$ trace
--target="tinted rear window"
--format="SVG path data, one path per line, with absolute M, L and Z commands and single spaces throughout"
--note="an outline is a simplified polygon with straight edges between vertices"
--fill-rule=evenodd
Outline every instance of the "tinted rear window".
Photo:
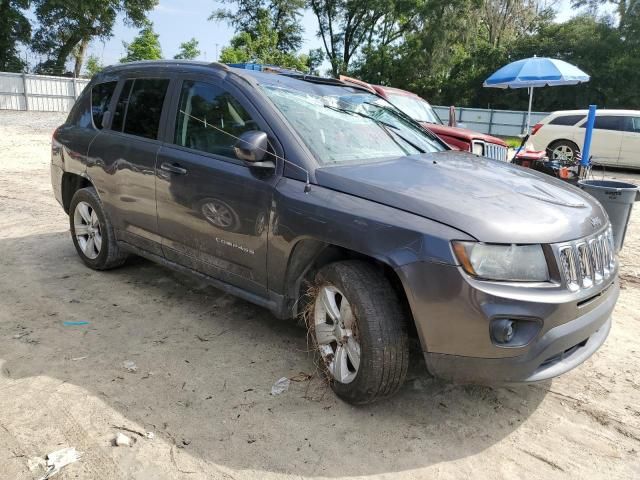
M 169 79 L 136 79 L 127 81 L 124 86 L 118 102 L 114 119 L 113 129 L 122 131 L 126 133 L 152 139 L 156 139 L 158 135 L 159 124 L 163 105 L 169 83 Z
M 586 117 L 583 115 L 567 115 L 561 116 L 555 118 L 548 123 L 552 125 L 557 125 L 572 126 L 576 124 L 580 121 Z
M 73 125 L 82 128 L 93 128 L 92 121 L 90 96 L 88 92 L 83 92 L 72 108 L 65 123 L 68 125 Z
M 619 131 L 624 130 L 626 117 L 620 116 L 603 115 L 598 117 L 597 115 L 594 128 L 596 129 L 607 130 Z M 585 124 L 581 125 L 582 129 L 586 127 L 586 121 Z
M 98 84 L 93 86 L 91 94 L 91 109 L 94 126 L 98 129 L 102 129 L 102 121 L 105 113 L 108 109 L 114 92 L 117 85 L 117 81 Z

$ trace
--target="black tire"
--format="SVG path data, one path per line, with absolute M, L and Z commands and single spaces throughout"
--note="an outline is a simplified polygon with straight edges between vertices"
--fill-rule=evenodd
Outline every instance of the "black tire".
M 349 403 L 360 405 L 370 403 L 395 394 L 402 385 L 406 377 L 409 359 L 408 337 L 405 317 L 398 295 L 381 271 L 369 263 L 362 261 L 343 261 L 327 265 L 320 270 L 316 277 L 316 293 L 311 304 L 310 326 L 315 326 L 315 307 L 319 293 L 324 285 L 337 288 L 349 302 L 355 321 L 356 333 L 360 348 L 360 362 L 353 380 L 348 383 L 341 383 L 332 376 L 322 355 L 319 359 L 320 364 L 336 394 Z M 316 337 L 312 331 L 312 337 L 317 346 Z
M 97 270 L 106 270 L 115 268 L 120 266 L 127 260 L 127 254 L 120 249 L 117 243 L 111 221 L 105 211 L 94 187 L 88 187 L 76 191 L 71 201 L 69 211 L 70 229 L 73 243 L 79 256 L 88 267 Z M 77 207 L 80 202 L 88 204 L 95 213 L 98 219 L 102 242 L 98 255 L 94 258 L 90 258 L 81 247 L 77 238 L 74 217 Z
M 571 159 L 564 160 L 569 163 L 577 163 L 577 156 L 580 151 L 579 147 L 573 142 L 568 140 L 558 140 L 549 144 L 547 148 L 547 154 L 550 160 L 560 160 L 560 158 L 554 158 L 554 153 L 557 149 L 564 148 L 568 154 L 569 150 L 571 153 Z

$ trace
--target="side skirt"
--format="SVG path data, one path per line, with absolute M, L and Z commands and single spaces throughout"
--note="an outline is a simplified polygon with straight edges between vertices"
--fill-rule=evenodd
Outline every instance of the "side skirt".
M 286 319 L 291 318 L 291 314 L 287 310 L 284 296 L 269 292 L 269 298 L 265 298 L 214 278 L 197 271 L 168 260 L 164 257 L 155 254 L 139 248 L 121 240 L 117 242 L 124 250 L 177 271 L 194 276 L 216 288 L 237 297 L 267 309 L 279 319 Z

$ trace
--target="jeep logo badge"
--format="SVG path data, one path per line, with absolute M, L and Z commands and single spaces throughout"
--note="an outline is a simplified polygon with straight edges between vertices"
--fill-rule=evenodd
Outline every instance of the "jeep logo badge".
M 596 216 L 597 217 L 591 217 L 589 220 L 592 226 L 595 228 L 602 225 L 602 221 L 601 218 Z

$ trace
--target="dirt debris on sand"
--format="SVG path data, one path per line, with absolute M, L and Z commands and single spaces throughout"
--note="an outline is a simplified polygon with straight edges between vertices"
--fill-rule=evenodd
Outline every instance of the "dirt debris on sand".
M 92 272 L 79 261 L 69 237 L 67 217 L 53 198 L 49 178 L 50 137 L 65 115 L 1 111 L 0 116 L 0 150 L 3 154 L 0 176 L 0 466 L 3 478 L 32 479 L 27 460 L 71 444 L 85 455 L 58 475 L 62 479 L 279 479 L 357 477 L 406 479 L 517 478 L 640 479 L 640 267 L 640 209 L 636 206 L 621 257 L 623 290 L 614 315 L 614 325 L 605 346 L 583 365 L 553 382 L 496 389 L 450 385 L 428 377 L 419 354 L 414 355 L 407 383 L 394 399 L 368 407 L 354 408 L 328 394 L 306 395 L 310 385 L 318 390 L 326 388 L 318 376 L 291 384 L 287 395 L 271 396 L 273 379 L 313 370 L 303 328 L 277 320 L 264 310 L 144 260 L 133 259 L 121 269 L 108 272 Z M 123 425 L 135 432 L 155 432 L 154 441 L 132 434 L 138 441 L 130 448 L 113 448 L 112 439 Z M 608 171 L 607 175 L 640 183 L 640 174 Z M 122 365 L 125 358 L 140 367 L 137 375 L 128 374 Z M 75 329 L 63 326 L 62 321 L 87 321 L 91 323 Z

